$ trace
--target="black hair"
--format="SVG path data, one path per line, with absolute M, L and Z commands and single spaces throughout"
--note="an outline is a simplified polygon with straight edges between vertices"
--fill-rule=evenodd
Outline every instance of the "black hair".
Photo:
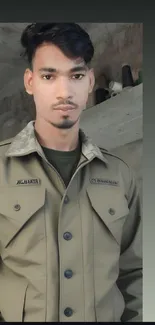
M 21 36 L 21 45 L 23 46 L 24 50 L 23 56 L 26 56 L 31 66 L 31 64 L 36 50 L 42 43 L 46 42 L 51 43 L 59 47 L 62 52 L 69 58 L 75 58 L 80 57 L 84 60 L 87 65 L 91 60 L 94 54 L 94 48 L 91 40 L 87 32 L 76 23 L 35 23 L 27 26 L 23 32 Z

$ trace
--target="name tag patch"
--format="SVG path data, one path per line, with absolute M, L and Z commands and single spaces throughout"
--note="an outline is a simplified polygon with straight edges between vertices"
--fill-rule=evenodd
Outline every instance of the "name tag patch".
M 91 180 L 90 178 L 90 182 L 93 184 L 110 185 L 113 186 L 119 186 L 119 182 L 114 180 L 107 179 L 97 178 L 93 178 Z
M 40 184 L 40 179 L 20 179 L 22 180 L 17 180 L 16 183 L 16 185 L 35 185 L 38 184 L 36 185 Z

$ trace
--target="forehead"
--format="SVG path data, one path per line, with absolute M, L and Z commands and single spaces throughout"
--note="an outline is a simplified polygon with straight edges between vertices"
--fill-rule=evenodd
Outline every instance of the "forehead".
M 59 70 L 69 70 L 75 67 L 80 66 L 85 66 L 86 68 L 86 65 L 83 59 L 79 57 L 80 58 L 69 58 L 56 46 L 52 44 L 45 43 L 43 44 L 37 48 L 33 61 L 33 66 L 38 69 L 42 68 L 43 67 L 50 67 Z

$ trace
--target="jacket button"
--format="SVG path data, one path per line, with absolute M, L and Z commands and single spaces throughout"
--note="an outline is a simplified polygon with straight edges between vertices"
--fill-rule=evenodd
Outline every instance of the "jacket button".
M 70 232 L 66 232 L 63 234 L 63 238 L 66 240 L 71 240 L 72 238 L 72 234 Z
M 115 215 L 115 210 L 111 208 L 110 207 L 109 212 L 111 215 Z
M 71 308 L 67 307 L 64 311 L 65 316 L 67 317 L 71 317 L 73 313 L 73 310 Z
M 15 206 L 14 204 L 14 209 L 15 211 L 19 211 L 21 208 L 22 207 L 18 204 L 16 204 Z
M 67 204 L 69 201 L 69 197 L 66 195 L 64 199 L 64 203 Z
M 67 270 L 64 272 L 64 276 L 68 279 L 70 279 L 73 275 L 73 274 L 72 270 Z

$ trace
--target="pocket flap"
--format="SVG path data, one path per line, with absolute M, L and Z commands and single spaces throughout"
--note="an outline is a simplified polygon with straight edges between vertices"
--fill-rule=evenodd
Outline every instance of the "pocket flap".
M 23 188 L 15 187 L 10 187 L 6 188 L 0 188 L 0 223 L 1 227 L 0 234 L 2 242 L 6 245 L 30 218 L 44 205 L 45 199 L 45 188 L 41 187 L 21 187 Z
M 115 239 L 120 245 L 122 229 L 125 220 L 125 216 L 127 216 L 129 212 L 127 201 L 125 197 L 121 191 L 120 188 L 110 187 L 101 187 L 89 186 L 87 189 L 87 194 L 89 198 L 92 207 L 100 218 L 104 223 L 110 231 Z

